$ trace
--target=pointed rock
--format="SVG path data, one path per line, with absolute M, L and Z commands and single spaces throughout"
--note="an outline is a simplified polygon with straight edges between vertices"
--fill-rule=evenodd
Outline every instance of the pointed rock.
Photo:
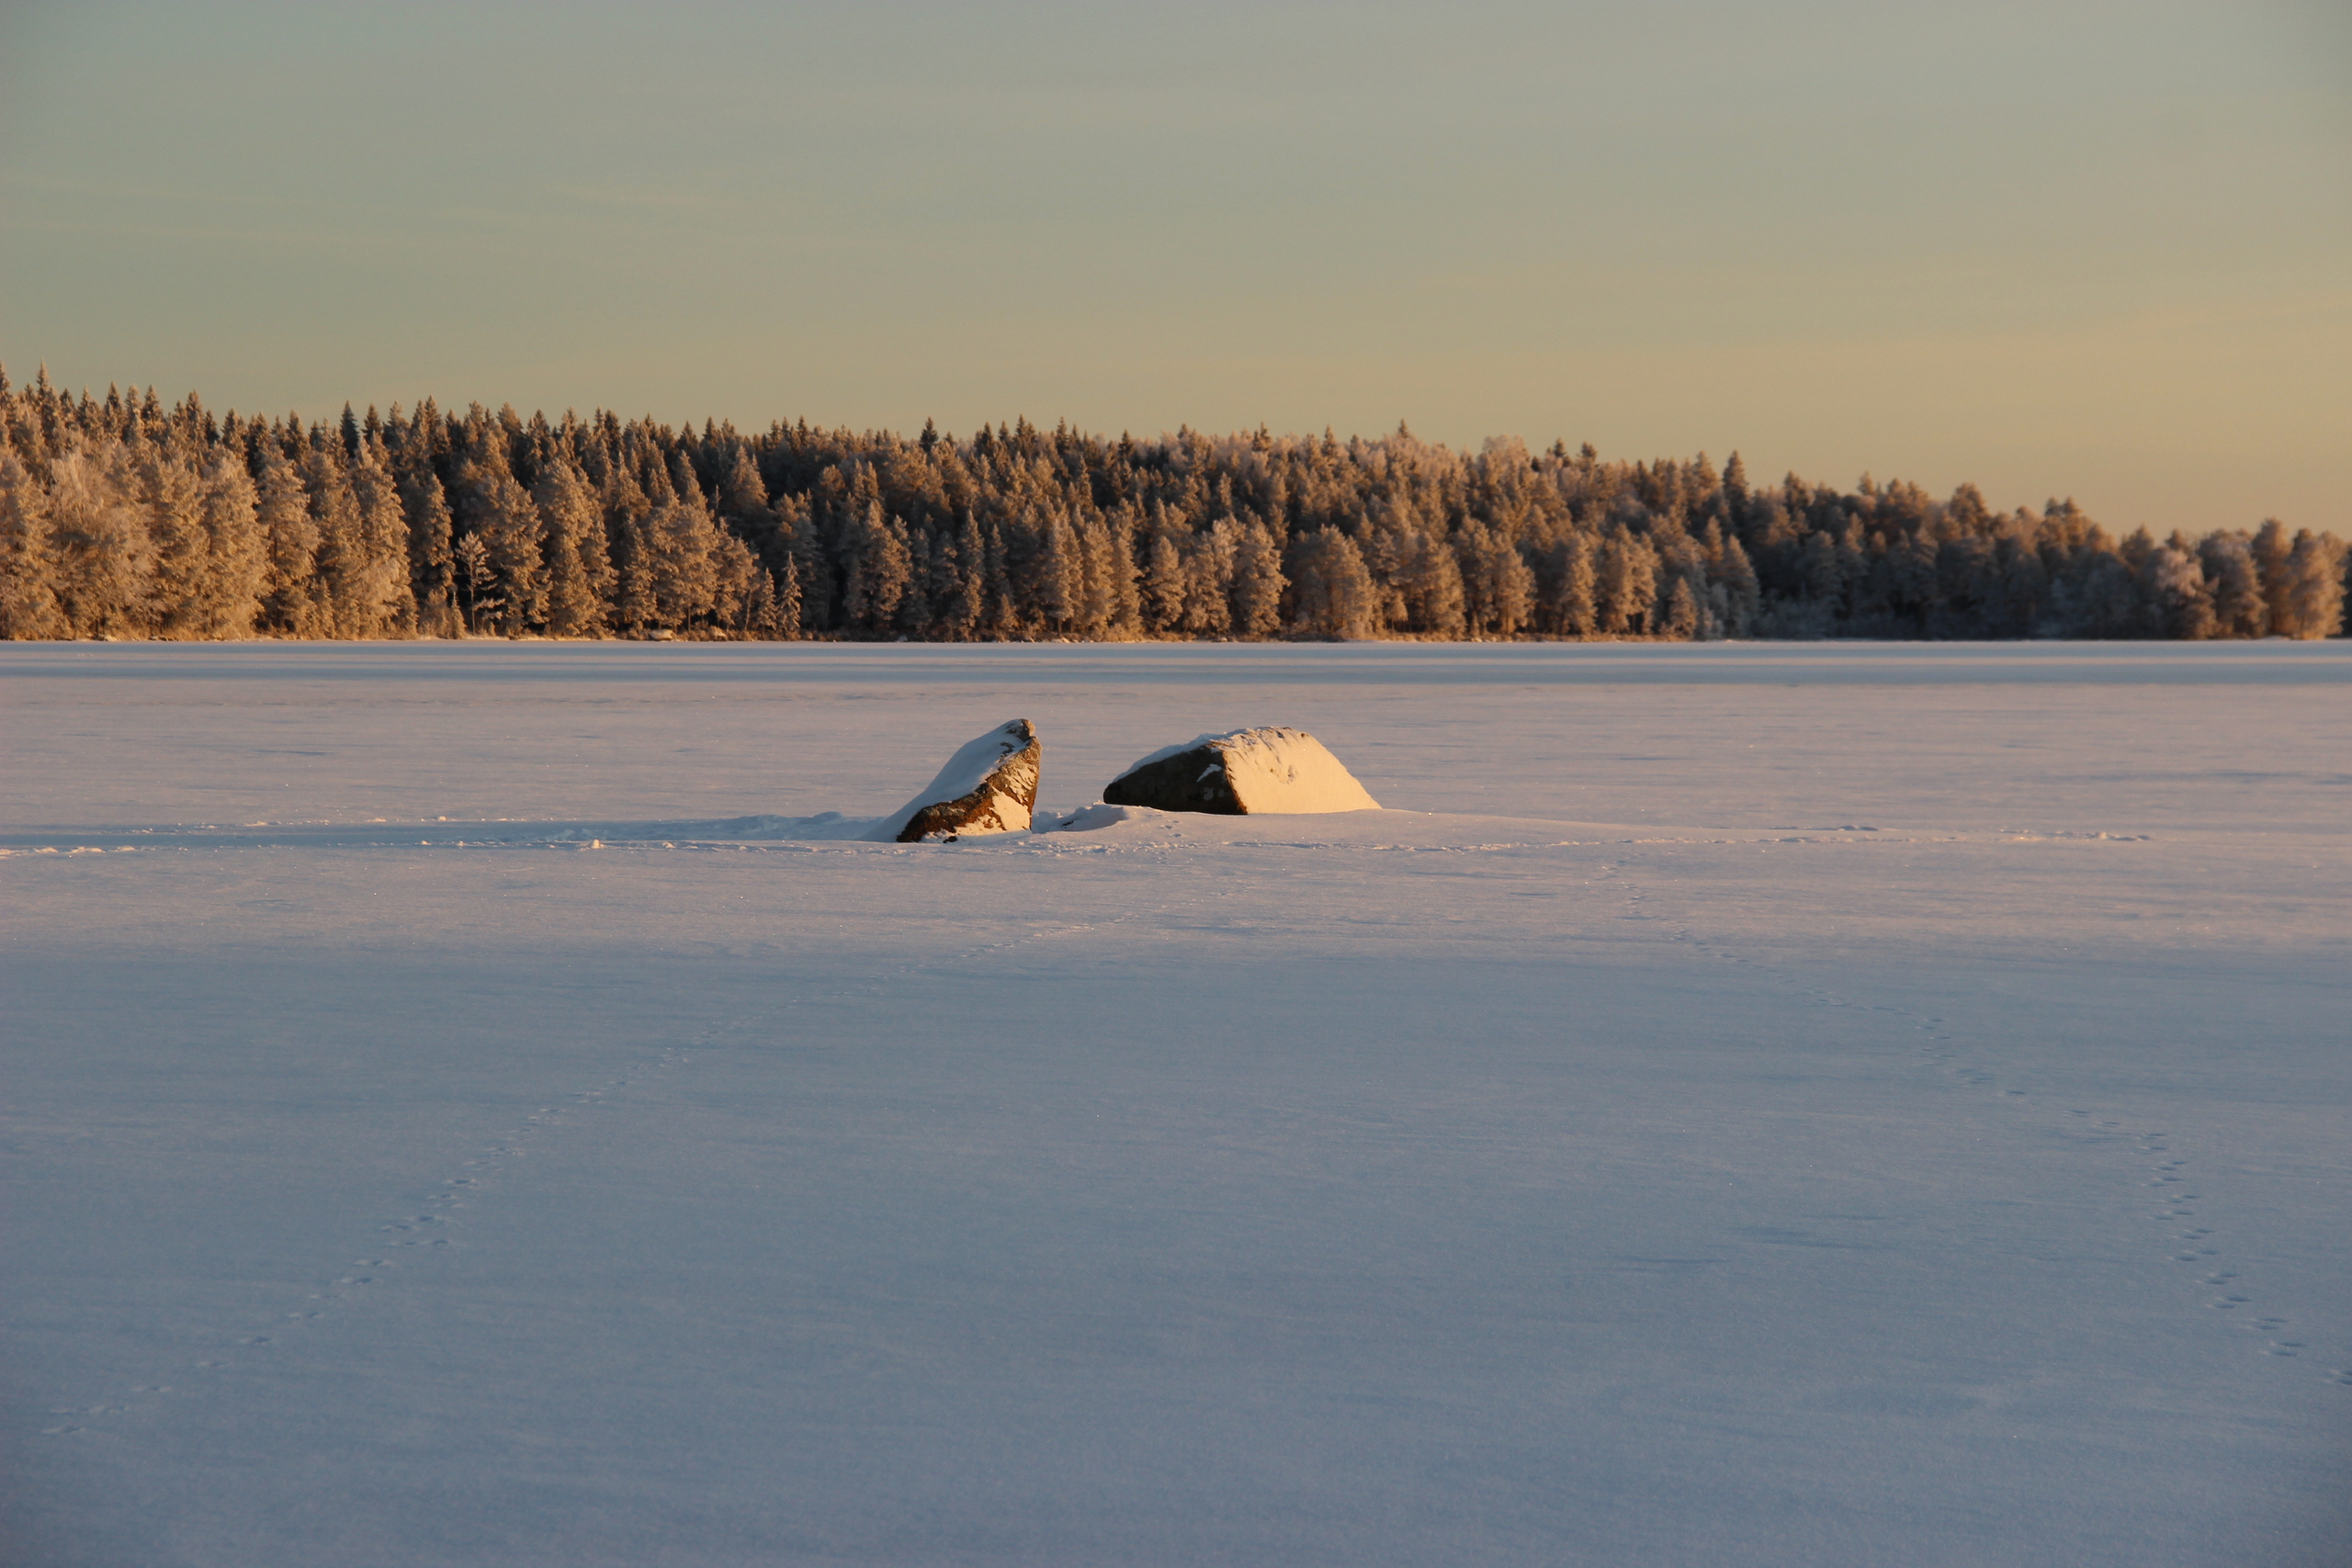
M 1301 730 L 1270 726 L 1207 736 L 1148 755 L 1105 788 L 1102 799 L 1110 805 L 1145 807 L 1165 811 L 1220 814 L 1301 814 L 1379 809 L 1378 803 L 1321 743 Z
M 871 837 L 881 841 L 909 842 L 1030 829 L 1042 762 L 1042 745 L 1030 721 L 1020 718 L 1000 727 L 959 748 L 930 786 L 885 820 Z

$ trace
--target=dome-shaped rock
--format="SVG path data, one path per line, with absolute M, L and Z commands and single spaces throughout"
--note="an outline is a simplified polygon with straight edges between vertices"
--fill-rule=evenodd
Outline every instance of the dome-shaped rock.
M 1104 803 L 1170 811 L 1223 814 L 1303 814 L 1378 809 L 1378 803 L 1321 743 L 1302 730 L 1268 726 L 1205 736 L 1153 753 L 1140 760 L 1102 791 Z

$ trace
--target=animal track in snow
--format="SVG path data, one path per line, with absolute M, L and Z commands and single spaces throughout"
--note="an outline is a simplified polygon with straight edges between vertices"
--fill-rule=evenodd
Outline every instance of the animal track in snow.
M 376 1224 L 377 1247 L 387 1254 L 349 1260 L 339 1274 L 322 1269 L 316 1287 L 302 1299 L 320 1305 L 294 1307 L 266 1320 L 277 1330 L 323 1328 L 334 1321 L 333 1308 L 370 1287 L 390 1284 L 397 1269 L 419 1265 L 458 1244 L 469 1212 L 487 1201 L 532 1153 L 611 1098 L 691 1060 L 691 1052 L 771 1021 L 781 997 L 766 1010 L 709 1027 L 681 1044 L 666 1046 L 598 1084 L 536 1104 L 516 1124 L 492 1138 L 454 1173 L 426 1184 L 404 1213 Z M 911 962 L 862 987 L 866 994 L 882 994 L 904 974 L 984 957 L 1037 942 L 1077 935 L 1177 907 L 1204 907 L 1263 885 L 1247 877 L 1182 896 L 1151 909 L 1130 909 L 1098 924 L 1045 926 L 1012 938 L 982 942 L 941 959 Z M 220 1338 L 255 1355 L 266 1355 L 278 1341 L 277 1333 L 254 1332 L 259 1324 L 218 1331 Z M 234 1373 L 239 1362 L 215 1355 L 187 1364 L 188 1372 L 216 1376 Z M 172 1386 L 155 1380 L 128 1391 L 141 1400 L 175 1393 Z M 74 1407 L 84 1418 L 121 1412 L 125 1404 Z M 64 1436 L 86 1430 L 80 1423 L 41 1428 L 43 1436 Z
M 2067 1122 L 2086 1124 L 2078 1130 L 2110 1145 L 2132 1139 L 2134 1153 L 2155 1157 L 2143 1168 L 2142 1189 L 2154 1203 L 2150 1215 L 2177 1227 L 2165 1245 L 2169 1261 L 2200 1267 L 2209 1308 L 2233 1314 L 2223 1321 L 2262 1337 L 2264 1355 L 2283 1359 L 2300 1359 L 2310 1348 L 2304 1340 L 2287 1337 L 2292 1327 L 2286 1318 L 2248 1316 L 2244 1309 L 2258 1303 L 2238 1271 L 2220 1265 L 2224 1253 L 2212 1228 L 2180 1224 L 2198 1218 L 2205 1184 L 2193 1173 L 2189 1160 L 2171 1151 L 2171 1128 L 2145 1128 L 2128 1133 L 2125 1122 L 2080 1106 L 2067 1108 Z M 1976 1089 L 1998 1089 L 1999 1099 L 2022 1113 L 2031 1113 L 2038 1104 L 2030 1089 L 2002 1087 L 1999 1074 L 1966 1059 L 1945 1017 L 1878 1003 L 1873 1009 L 1907 1021 L 1917 1033 L 1917 1058 L 1951 1079 Z M 1745 963 L 1804 991 L 1817 1006 L 1844 1009 L 1860 1005 L 1839 992 L 1793 980 L 1771 962 L 1727 953 L 1713 941 L 1680 924 L 1669 932 L 1669 940 L 1687 943 L 1713 958 Z M 1625 877 L 1622 862 L 1600 866 L 1595 882 L 1616 881 L 1629 908 L 1645 919 L 1665 919 L 1648 913 L 1644 890 Z M 2352 1389 L 2352 1366 L 2328 1369 L 2329 1382 Z
M 604 1083 L 540 1107 L 463 1164 L 459 1173 L 440 1179 L 410 1213 L 376 1225 L 384 1250 L 413 1249 L 406 1262 L 414 1263 L 453 1244 L 449 1233 L 460 1227 L 470 1199 L 486 1194 L 509 1164 L 525 1157 L 535 1139 L 544 1139 L 569 1123 L 558 1110 L 594 1106 L 616 1089 L 626 1088 L 685 1060 L 687 1052 L 754 1021 L 746 1018 L 703 1032 L 685 1045 L 662 1047 L 657 1055 Z M 333 1307 L 367 1288 L 385 1283 L 402 1260 L 377 1255 L 350 1260 L 344 1274 L 322 1272 L 316 1287 L 303 1300 L 322 1304 L 284 1310 L 273 1321 L 279 1327 L 311 1329 L 331 1322 Z M 254 1333 L 248 1329 L 219 1331 L 220 1338 L 264 1355 L 279 1341 L 276 1333 Z M 200 1392 L 201 1384 L 183 1390 L 160 1381 L 133 1385 L 127 1393 L 141 1400 Z M 187 1371 L 211 1376 L 234 1373 L 240 1362 L 214 1355 L 187 1363 Z M 85 1417 L 119 1414 L 131 1407 L 118 1402 L 74 1408 Z M 42 1436 L 70 1436 L 88 1429 L 78 1423 L 40 1428 Z

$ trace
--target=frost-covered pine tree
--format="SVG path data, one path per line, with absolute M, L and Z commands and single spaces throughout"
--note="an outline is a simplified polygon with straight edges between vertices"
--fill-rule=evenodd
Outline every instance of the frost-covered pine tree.
M 683 451 L 672 463 L 664 498 L 657 502 L 644 529 L 644 561 L 652 601 L 652 616 L 655 626 L 683 632 L 710 624 L 718 608 L 720 581 L 718 550 L 722 536 Z
M 1402 595 L 1408 629 L 1420 634 L 1449 639 L 1461 637 L 1467 629 L 1465 591 L 1456 553 L 1437 532 L 1418 525 L 1401 534 L 1396 585 Z
M 1139 636 L 1142 629 L 1140 617 L 1141 597 L 1138 572 L 1131 545 L 1132 528 L 1127 515 L 1123 515 L 1108 524 L 1108 571 L 1111 597 L 1107 634 L 1121 640 Z
M 717 515 L 736 536 L 757 547 L 775 530 L 775 516 L 769 505 L 768 492 L 751 451 L 739 446 L 733 453 L 719 487 Z
M 0 637 L 19 640 L 71 637 L 74 631 L 56 598 L 48 491 L 13 448 L 0 441 Z
M 1270 531 L 1263 522 L 1253 522 L 1241 529 L 1236 541 L 1231 594 L 1233 631 L 1241 637 L 1260 639 L 1276 637 L 1282 629 L 1281 604 L 1287 581 L 1282 567 L 1282 558 Z
M 606 623 L 606 599 L 613 579 L 602 512 L 581 470 L 566 457 L 559 457 L 541 468 L 532 489 L 532 502 L 539 515 L 547 587 L 546 626 L 550 636 L 570 637 L 603 636 Z
M 318 538 L 312 599 L 318 609 L 320 635 L 360 638 L 384 637 L 402 632 L 410 622 L 405 552 L 399 547 L 405 526 L 390 475 L 370 461 L 364 443 L 357 461 L 346 457 L 342 441 L 314 441 L 302 467 Z M 353 440 L 362 441 L 354 424 Z
M 209 459 L 203 471 L 203 518 L 208 546 L 208 574 L 201 604 L 203 637 L 241 638 L 254 636 L 269 575 L 269 547 L 258 517 L 256 490 L 242 451 L 226 442 Z
M 75 637 L 139 637 L 149 632 L 148 609 L 155 551 L 136 499 L 136 479 L 130 454 L 119 441 L 109 437 L 91 447 L 77 441 L 51 464 L 49 514 L 53 592 Z
M 893 635 L 896 615 L 912 579 L 912 558 L 901 534 L 884 514 L 879 500 L 870 501 L 852 531 L 849 546 L 851 552 L 843 580 L 842 610 L 852 628 L 872 637 Z
M 1118 593 L 1114 581 L 1114 568 L 1111 532 L 1101 516 L 1091 513 L 1080 518 L 1072 529 L 1080 567 L 1080 593 L 1072 629 L 1081 637 L 1099 640 L 1110 635 Z
M 2283 524 L 2276 517 L 2266 519 L 2249 541 L 2248 547 L 2264 600 L 2267 628 L 2281 635 L 2291 635 L 2279 623 L 2291 613 L 2289 608 L 2288 567 L 2292 544 Z
M 2254 558 L 2251 539 L 2245 532 L 2211 534 L 2199 545 L 2199 555 L 2210 592 L 2214 635 L 2228 637 L 2259 637 L 2269 630 L 2270 610 Z
M 1145 630 L 1162 637 L 1177 633 L 1184 624 L 1187 581 L 1182 552 L 1177 542 L 1178 536 L 1190 532 L 1180 515 L 1171 514 L 1163 501 L 1152 501 L 1146 525 L 1149 542 L 1145 549 L 1140 591 L 1140 610 Z
M 1183 630 L 1195 637 L 1220 638 L 1232 635 L 1231 596 L 1239 529 L 1233 518 L 1222 517 L 1193 537 L 1186 551 Z
M 2214 625 L 2212 597 L 2194 547 L 2177 532 L 2167 543 L 2151 551 L 2143 566 L 2143 585 L 2164 636 L 2196 641 L 2211 636 Z
M 494 437 L 481 440 L 458 468 L 454 498 L 457 526 L 483 546 L 500 604 L 496 626 L 511 636 L 542 628 L 546 622 L 547 585 L 539 513 L 510 468 L 500 442 Z
M 1699 602 L 1691 588 L 1691 578 L 1683 572 L 1673 575 L 1670 588 L 1666 594 L 1657 635 L 1672 640 L 1690 640 L 1700 637 L 1702 626 Z
M 1355 542 L 1338 529 L 1317 530 L 1295 538 L 1292 549 L 1293 629 L 1301 636 L 1331 640 L 1349 640 L 1373 636 L 1377 628 L 1378 604 L 1374 581 Z
M 344 589 L 354 635 L 374 637 L 413 636 L 417 624 L 416 604 L 410 581 L 406 513 L 379 434 L 364 430 L 354 434 L 356 447 L 348 462 L 349 479 L 358 522 L 352 571 Z
M 1649 632 L 1659 595 L 1657 554 L 1647 539 L 1614 526 L 1601 542 L 1598 574 L 1597 599 L 1600 631 L 1610 636 L 1644 636 Z
M 2282 635 L 2305 640 L 2335 637 L 2345 630 L 2345 549 L 2337 541 L 2300 529 L 2280 570 L 2282 591 L 2278 597 L 2276 624 Z
M 772 591 L 751 547 L 722 526 L 714 526 L 711 551 L 712 597 L 707 624 L 717 633 L 744 637 L 751 635 L 751 623 Z M 920 614 L 920 604 L 910 592 L 910 601 L 902 601 L 901 615 Z
M 1707 575 L 1720 634 L 1736 639 L 1750 636 L 1761 609 L 1761 589 L 1750 558 L 1736 535 L 1711 520 L 1704 538 L 1708 553 Z
M 1075 629 L 1083 614 L 1083 565 L 1077 539 L 1066 515 L 1057 507 L 1037 526 L 1041 547 L 1037 559 L 1032 596 L 1049 633 L 1066 634 Z
M 609 551 L 615 580 L 610 600 L 612 625 L 629 636 L 639 636 L 654 626 L 656 611 L 653 583 L 657 570 L 649 536 L 654 504 L 633 465 L 617 463 L 608 477 L 602 499 Z M 665 479 L 661 486 L 667 494 Z
M 266 543 L 267 568 L 260 622 L 262 628 L 277 636 L 304 637 L 328 635 L 317 593 L 316 555 L 320 541 L 308 494 L 293 464 L 288 459 L 279 433 L 256 425 L 253 431 L 257 526 Z
M 186 451 L 177 443 L 141 443 L 137 460 L 137 496 L 155 554 L 155 569 L 146 617 L 152 636 L 168 638 L 200 638 L 209 635 L 205 604 L 210 575 L 210 541 L 205 525 L 203 484 Z
M 1473 520 L 1455 538 L 1455 553 L 1464 583 L 1464 620 L 1471 628 L 1504 637 L 1513 636 L 1530 620 L 1533 608 L 1534 575 L 1517 547 L 1499 530 Z
M 1558 628 L 1564 635 L 1581 637 L 1591 636 L 1600 629 L 1596 604 L 1597 581 L 1595 544 L 1589 536 L 1577 533 L 1569 536 L 1560 547 L 1559 583 L 1555 604 Z
M 776 636 L 781 639 L 796 640 L 803 636 L 802 613 L 802 595 L 797 562 L 787 557 L 777 588 Z
M 417 631 L 428 637 L 456 637 L 460 630 L 454 576 L 454 522 L 443 482 L 434 464 L 437 415 L 430 399 L 419 407 L 413 422 L 403 422 L 395 404 L 388 428 L 393 434 L 389 454 L 406 524 L 409 580 Z
M 943 532 L 936 543 L 933 564 L 932 601 L 941 636 L 956 642 L 976 637 L 983 613 L 985 543 L 972 513 L 967 507 L 952 539 Z

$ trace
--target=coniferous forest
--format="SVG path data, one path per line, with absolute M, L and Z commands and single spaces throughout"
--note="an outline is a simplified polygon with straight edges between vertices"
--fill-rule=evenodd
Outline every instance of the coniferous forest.
M 762 433 L 484 410 L 345 411 L 334 423 L 212 414 L 196 396 L 62 394 L 46 378 L 15 390 L 0 372 L 0 635 L 11 638 L 361 638 L 461 636 L 978 640 L 1184 638 L 2227 638 L 2343 635 L 2347 550 L 2335 536 L 2280 525 L 2118 538 L 2067 502 L 2003 513 L 1966 484 L 1940 500 L 1908 483 L 1755 483 L 1738 458 L 1627 462 L 1497 438 L 1472 455 L 1397 433 L 1373 440 L 1247 434 L 1114 440 L 1023 423 L 960 438 L 775 425 Z

